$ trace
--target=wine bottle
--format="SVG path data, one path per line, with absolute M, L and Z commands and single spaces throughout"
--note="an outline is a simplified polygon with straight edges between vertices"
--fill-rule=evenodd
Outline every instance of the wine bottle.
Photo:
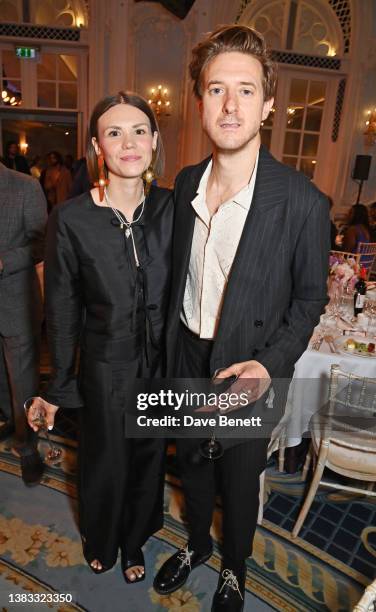
M 354 302 L 354 316 L 357 317 L 363 310 L 367 286 L 366 283 L 366 268 L 361 267 L 360 271 L 360 275 L 358 280 L 355 285 Z

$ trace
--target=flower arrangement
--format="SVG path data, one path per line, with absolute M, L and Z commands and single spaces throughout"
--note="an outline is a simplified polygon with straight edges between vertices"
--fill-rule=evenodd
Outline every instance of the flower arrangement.
M 358 279 L 359 269 L 356 259 L 346 254 L 342 255 L 339 253 L 335 255 L 331 254 L 329 260 L 329 285 L 343 291 L 352 292 Z

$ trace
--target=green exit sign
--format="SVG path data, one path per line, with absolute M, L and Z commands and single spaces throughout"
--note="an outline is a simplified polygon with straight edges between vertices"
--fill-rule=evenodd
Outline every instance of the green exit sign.
M 16 55 L 18 58 L 35 59 L 37 58 L 37 54 L 39 50 L 39 48 L 35 47 L 16 47 Z

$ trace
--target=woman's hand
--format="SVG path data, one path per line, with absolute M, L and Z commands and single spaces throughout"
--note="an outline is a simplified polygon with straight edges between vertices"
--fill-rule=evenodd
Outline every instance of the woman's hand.
M 36 433 L 41 426 L 41 422 L 45 422 L 45 425 L 48 430 L 52 430 L 54 426 L 55 415 L 58 409 L 58 406 L 51 404 L 44 400 L 40 397 L 36 397 L 33 401 L 31 405 L 28 410 L 27 416 L 28 424 Z

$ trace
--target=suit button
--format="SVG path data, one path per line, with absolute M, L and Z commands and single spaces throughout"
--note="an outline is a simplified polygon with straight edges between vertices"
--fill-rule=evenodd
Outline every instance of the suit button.
M 263 321 L 261 320 L 255 320 L 254 322 L 254 326 L 257 327 L 262 327 L 263 325 Z

